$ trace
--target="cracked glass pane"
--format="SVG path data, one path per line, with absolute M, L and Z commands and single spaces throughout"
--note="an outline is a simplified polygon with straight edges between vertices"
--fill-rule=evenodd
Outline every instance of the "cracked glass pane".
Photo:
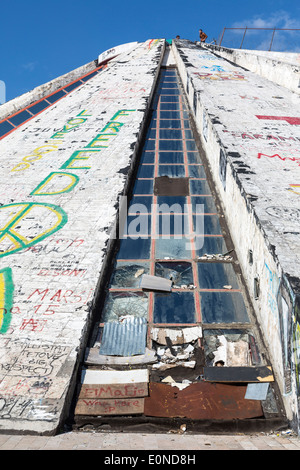
M 140 284 L 141 276 L 149 273 L 149 263 L 140 263 L 136 262 L 132 263 L 122 262 L 118 262 L 115 267 L 111 278 L 109 288 L 138 288 Z
M 177 263 L 173 262 L 157 262 L 155 265 L 155 273 L 156 275 L 167 279 L 172 280 L 174 285 L 179 287 L 183 285 L 188 285 L 193 284 L 193 276 L 192 267 L 190 263 L 186 262 Z
M 139 292 L 110 292 L 107 296 L 102 315 L 101 322 L 114 321 L 122 321 L 125 317 L 129 316 L 133 316 L 137 318 L 143 318 L 147 319 L 148 313 L 148 297 L 146 294 Z

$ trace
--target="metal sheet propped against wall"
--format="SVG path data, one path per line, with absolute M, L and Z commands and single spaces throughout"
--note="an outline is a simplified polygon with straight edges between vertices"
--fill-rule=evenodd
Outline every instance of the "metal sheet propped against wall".
M 263 416 L 263 412 L 260 402 L 256 400 L 247 400 L 244 398 L 247 386 L 245 385 L 238 385 L 220 384 L 204 382 L 194 383 L 181 390 L 175 386 L 159 383 L 149 383 L 149 397 L 145 397 L 145 407 L 144 412 L 145 416 L 172 418 L 176 417 L 197 420 L 211 419 L 216 420 L 225 420 L 255 418 Z
M 100 355 L 115 356 L 125 356 L 143 355 L 145 352 L 146 344 L 147 320 L 143 318 L 138 318 L 130 316 L 121 321 L 117 322 L 109 322 L 105 323 L 99 352 Z

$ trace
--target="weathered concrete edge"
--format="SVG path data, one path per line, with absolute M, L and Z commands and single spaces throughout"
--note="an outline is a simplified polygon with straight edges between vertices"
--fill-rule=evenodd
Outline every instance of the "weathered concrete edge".
M 270 268 L 279 278 L 283 279 L 288 290 L 295 297 L 300 294 L 299 286 L 297 282 L 291 286 L 288 275 L 283 271 L 275 251 L 275 247 L 271 244 L 257 215 L 250 196 L 245 190 L 231 162 L 232 156 L 224 147 L 221 139 L 210 117 L 201 100 L 201 96 L 195 89 L 187 68 L 190 64 L 185 62 L 173 41 L 173 50 L 179 72 L 195 121 L 203 149 L 204 149 L 214 183 L 221 202 L 240 265 L 251 299 L 252 303 L 264 341 L 270 353 L 268 358 L 272 365 L 274 373 L 280 389 L 287 417 L 295 431 L 299 424 L 297 401 L 295 373 L 291 376 L 293 392 L 285 394 L 282 345 L 276 324 L 268 312 L 268 303 L 267 294 L 269 286 L 262 275 L 266 261 Z M 226 192 L 219 177 L 219 161 L 220 149 L 226 156 L 227 163 L 226 180 Z M 247 242 L 250 238 L 259 249 L 255 253 L 256 273 L 250 268 L 248 254 L 250 247 Z M 254 283 L 257 277 L 260 281 L 261 295 L 256 299 Z M 208 128 L 208 138 L 206 142 L 203 136 L 203 124 L 204 118 L 207 122 Z M 233 213 L 232 204 L 240 209 Z M 235 230 L 237 226 L 244 227 L 244 230 Z M 248 233 L 249 237 L 243 237 L 242 233 Z M 288 326 L 291 328 L 291 321 Z
M 79 67 L 74 70 L 52 80 L 35 88 L 30 91 L 23 94 L 5 103 L 0 106 L 0 120 L 2 120 L 35 102 L 54 92 L 65 85 L 70 83 L 80 77 L 92 71 L 97 68 L 97 59 Z
M 82 362 L 83 362 L 88 341 L 94 321 L 94 309 L 99 300 L 107 279 L 107 272 L 110 270 L 111 262 L 115 253 L 116 245 L 115 233 L 117 233 L 119 221 L 118 216 L 120 197 L 128 195 L 135 173 L 136 166 L 147 124 L 151 107 L 152 100 L 165 51 L 166 43 L 164 42 L 158 54 L 160 54 L 153 83 L 151 92 L 148 98 L 142 122 L 140 124 L 139 132 L 134 143 L 133 150 L 127 175 L 123 188 L 119 193 L 115 202 L 115 206 L 117 213 L 117 217 L 107 243 L 106 251 L 103 255 L 103 260 L 101 272 L 100 272 L 93 300 L 90 308 L 89 319 L 85 326 L 85 333 L 82 337 L 82 341 L 77 355 L 77 359 L 73 366 L 73 373 L 70 379 L 69 387 L 64 400 L 64 406 L 60 418 L 57 423 L 56 427 L 52 429 L 51 434 L 55 434 L 65 422 L 70 413 L 74 395 L 78 382 L 81 371 Z
M 271 58 L 269 58 L 256 54 L 255 51 L 249 52 L 245 52 L 242 50 L 238 50 L 216 45 L 210 45 L 206 44 L 204 47 L 215 54 L 249 70 L 267 79 L 292 91 L 300 95 L 300 66 L 294 65 L 286 62 Z
M 114 227 L 108 235 L 105 252 L 102 253 L 103 260 L 100 274 L 96 283 L 93 300 L 86 316 L 86 322 L 78 340 L 78 344 L 77 349 L 72 351 L 68 359 L 63 366 L 70 379 L 67 387 L 61 398 L 57 400 L 57 406 L 59 409 L 58 417 L 48 422 L 44 419 L 31 421 L 20 419 L 16 421 L 9 419 L 2 419 L 0 423 L 0 434 L 37 435 L 53 436 L 61 430 L 69 415 L 83 360 L 89 337 L 94 320 L 94 308 L 98 301 L 107 278 L 107 272 L 110 267 L 110 263 L 115 252 L 116 246 L 115 231 L 118 224 L 118 216 L 112 223 Z M 156 67 L 151 91 L 147 97 L 143 117 L 140 123 L 138 132 L 135 139 L 132 143 L 132 153 L 128 161 L 129 165 L 126 169 L 126 178 L 123 186 L 116 197 L 114 206 L 118 215 L 119 207 L 119 200 L 120 196 L 126 196 L 130 189 L 135 172 L 136 165 L 144 136 L 151 107 L 152 100 L 164 55 L 166 43 L 163 39 L 158 47 L 157 53 L 153 60 L 152 72 Z M 39 400 L 37 400 L 37 409 L 39 406 Z

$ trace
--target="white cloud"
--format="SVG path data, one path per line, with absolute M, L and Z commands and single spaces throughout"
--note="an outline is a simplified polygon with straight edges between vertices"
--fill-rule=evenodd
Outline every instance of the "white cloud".
M 292 17 L 290 13 L 284 10 L 278 10 L 267 16 L 262 14 L 256 15 L 250 18 L 235 22 L 230 26 L 233 28 L 246 28 L 287 29 L 293 30 L 296 29 L 300 29 L 300 18 Z M 283 51 L 298 51 L 300 43 L 300 31 L 277 31 L 274 36 L 274 40 L 272 46 L 272 50 Z M 268 50 L 271 42 L 272 32 L 273 31 L 250 30 L 246 34 L 246 38 L 250 39 L 252 36 L 252 48 L 260 50 Z M 242 35 L 241 30 L 234 30 L 230 33 Z M 256 40 L 255 47 L 253 40 L 256 36 Z
M 291 18 L 290 13 L 283 10 L 279 10 L 266 17 L 262 15 L 255 15 L 254 17 L 237 22 L 235 22 L 231 27 L 243 27 L 247 26 L 249 28 L 272 28 L 277 27 L 275 28 L 290 29 L 300 29 L 300 18 Z

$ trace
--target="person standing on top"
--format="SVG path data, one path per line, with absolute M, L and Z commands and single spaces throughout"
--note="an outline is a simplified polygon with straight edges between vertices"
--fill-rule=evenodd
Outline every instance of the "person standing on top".
M 206 40 L 208 36 L 207 37 L 206 33 L 203 32 L 202 29 L 199 29 L 199 35 L 201 43 L 205 43 Z

